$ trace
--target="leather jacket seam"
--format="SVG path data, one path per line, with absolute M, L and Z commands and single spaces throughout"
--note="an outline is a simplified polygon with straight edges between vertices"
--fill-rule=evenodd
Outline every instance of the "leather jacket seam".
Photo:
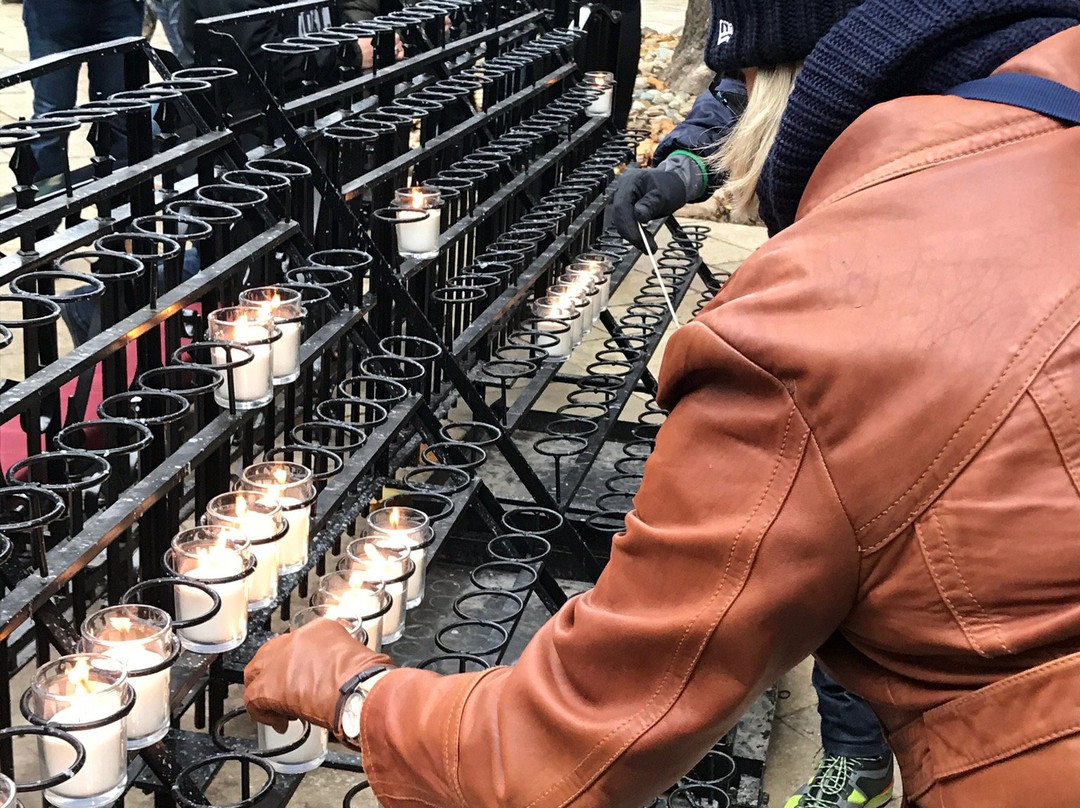
M 1080 470 L 1077 465 L 1069 456 L 1059 437 L 1052 405 L 1037 388 L 1037 380 L 1027 392 L 1034 403 L 1044 425 L 1068 475 L 1075 491 L 1080 495 Z M 1068 409 L 1075 428 L 1080 432 L 1080 426 L 1060 390 L 1054 385 L 1054 391 Z
M 806 423 L 810 432 L 810 437 L 818 451 L 827 480 L 851 530 L 853 540 L 855 538 L 856 550 L 858 550 L 858 542 L 854 524 L 850 513 L 839 491 L 820 442 L 816 439 L 816 434 L 805 415 L 799 410 L 801 416 Z M 799 409 L 796 403 L 796 409 Z
M 455 793 L 459 800 L 459 805 L 464 808 L 468 803 L 465 798 L 461 787 L 460 776 L 459 754 L 461 721 L 468 699 L 483 680 L 489 675 L 500 670 L 506 670 L 505 666 L 499 666 L 485 671 L 474 679 L 472 683 L 460 693 L 453 708 L 448 712 L 447 721 L 447 729 L 444 735 L 445 740 L 444 755 L 444 765 Z
M 968 133 L 962 136 L 953 136 L 921 146 L 917 152 L 909 153 L 878 166 L 830 195 L 807 211 L 821 209 L 860 192 L 907 175 L 923 171 L 934 166 L 976 155 L 1057 131 L 1062 131 L 1061 125 L 1036 113 L 1025 112 L 1021 116 L 1005 122 L 991 125 L 977 133 Z M 1051 121 L 1035 130 L 999 139 L 991 143 L 965 149 L 957 153 L 926 157 L 913 161 L 918 154 L 932 151 L 939 148 L 968 141 L 974 136 L 1033 122 L 1038 119 Z
M 792 424 L 798 410 L 789 394 L 790 407 L 786 424 L 771 474 L 757 503 L 736 535 L 721 577 L 708 601 L 688 623 L 672 655 L 672 660 L 652 694 L 639 711 L 626 719 L 594 744 L 575 767 L 524 807 L 534 808 L 546 798 L 555 792 L 586 764 L 594 752 L 635 722 L 640 722 L 640 728 L 613 752 L 576 791 L 557 805 L 564 806 L 580 796 L 620 757 L 645 734 L 675 705 L 698 666 L 705 649 L 732 605 L 741 593 L 753 563 L 747 564 L 741 580 L 721 607 L 703 635 L 694 657 L 689 662 L 676 687 L 666 703 L 654 706 L 675 673 L 672 668 L 689 639 L 693 625 L 712 609 L 721 595 L 728 578 L 737 543 L 767 498 L 786 457 Z M 792 458 L 788 491 L 801 468 L 810 429 L 801 417 L 806 428 L 799 448 Z M 756 539 L 750 558 L 755 557 L 760 545 L 787 499 L 787 492 L 779 500 Z
M 1020 358 L 1027 345 L 1038 335 L 1042 328 L 1080 288 L 1079 283 L 1069 289 L 1037 323 L 1017 348 L 997 378 L 976 406 L 956 429 L 916 480 L 889 505 L 876 516 L 856 529 L 856 534 L 863 534 L 875 523 L 887 515 L 930 474 L 936 464 L 963 429 L 980 411 L 1003 382 L 1008 373 Z M 976 453 L 982 440 L 996 429 L 1001 421 L 1029 388 L 1047 358 L 1057 350 L 1058 345 L 1056 341 L 1039 359 L 1032 372 L 1007 404 L 975 442 L 975 444 L 948 473 L 943 481 L 909 513 L 896 529 L 892 531 L 876 544 L 864 549 L 867 554 L 879 548 L 896 536 L 911 519 L 919 514 L 951 481 L 951 475 Z M 1076 317 L 1065 334 L 1074 329 L 1080 317 Z

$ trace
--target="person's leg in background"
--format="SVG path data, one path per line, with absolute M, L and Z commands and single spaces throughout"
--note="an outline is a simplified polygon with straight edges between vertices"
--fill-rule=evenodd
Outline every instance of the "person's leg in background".
M 807 784 L 788 800 L 784 808 L 877 808 L 891 800 L 893 787 L 893 756 L 884 739 L 878 719 L 864 701 L 838 684 L 815 663 L 812 678 L 818 698 L 823 756 L 819 767 Z
M 102 43 L 117 39 L 141 35 L 144 10 L 143 3 L 132 0 L 103 0 L 94 4 L 94 25 L 90 34 L 93 44 Z M 88 61 L 89 87 L 90 100 L 100 100 L 125 89 L 124 58 L 120 53 L 94 57 Z M 118 164 L 123 165 L 127 159 L 126 137 L 123 124 L 119 116 L 113 122 L 113 144 L 111 152 Z
M 183 66 L 187 67 L 193 65 L 194 61 L 193 50 L 180 35 L 180 0 L 147 0 L 147 4 L 157 18 L 168 41 L 171 49 Z
M 36 59 L 81 46 L 82 11 L 83 3 L 70 0 L 23 0 L 23 19 L 27 34 L 30 59 Z M 39 116 L 44 113 L 59 109 L 69 109 L 75 105 L 79 66 L 70 66 L 55 70 L 32 80 L 34 116 Z M 60 176 L 64 169 L 64 161 L 58 138 L 41 138 L 33 144 L 33 152 L 38 165 L 35 181 L 40 185 L 43 181 Z

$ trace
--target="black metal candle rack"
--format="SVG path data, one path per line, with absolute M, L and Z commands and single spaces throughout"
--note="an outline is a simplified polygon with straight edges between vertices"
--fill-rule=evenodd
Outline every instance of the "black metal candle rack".
M 206 785 L 225 767 L 240 767 L 241 805 L 284 806 L 304 777 L 274 772 L 251 744 L 216 742 L 205 730 L 222 725 L 230 690 L 242 683 L 243 666 L 324 572 L 375 501 L 422 510 L 433 528 L 427 597 L 390 650 L 397 661 L 452 674 L 512 661 L 536 628 L 583 582 L 594 581 L 626 512 L 663 417 L 647 365 L 669 322 L 667 296 L 677 307 L 698 277 L 712 296 L 722 283 L 699 259 L 706 230 L 667 221 L 673 239 L 622 315 L 600 314 L 605 335 L 581 374 L 548 357 L 560 327 L 533 317 L 529 306 L 577 254 L 592 253 L 608 265 L 611 289 L 628 290 L 638 253 L 602 225 L 609 184 L 633 158 L 641 132 L 618 130 L 608 117 L 588 114 L 598 92 L 581 78 L 618 34 L 618 13 L 593 14 L 586 29 L 575 28 L 577 4 L 427 0 L 364 23 L 340 24 L 332 0 L 306 0 L 197 23 L 197 67 L 184 69 L 140 39 L 125 39 L 40 60 L 0 74 L 0 90 L 109 52 L 122 58 L 126 90 L 104 100 L 0 128 L 17 184 L 0 215 L 0 243 L 18 240 L 18 251 L 0 258 L 1 350 L 21 350 L 23 377 L 0 387 L 0 428 L 21 446 L 0 487 L 0 666 L 7 671 L 74 650 L 82 618 L 99 605 L 143 599 L 168 606 L 173 583 L 161 561 L 175 532 L 231 486 L 234 473 L 258 460 L 294 461 L 313 469 L 316 487 L 308 562 L 282 578 L 274 601 L 251 614 L 246 642 L 223 655 L 180 654 L 172 670 L 172 729 L 163 740 L 130 755 L 128 783 L 153 793 L 156 805 L 210 806 Z M 298 291 L 305 310 L 299 377 L 274 389 L 271 403 L 245 410 L 238 378 L 256 360 L 254 347 L 213 339 L 204 315 L 236 301 L 241 290 L 269 283 Z M 767 701 L 669 794 L 671 803 L 758 805 L 769 709 Z M 434 257 L 398 259 L 394 190 L 416 184 L 439 191 L 441 228 Z M 67 166 L 56 191 L 34 186 L 36 146 L 56 139 Z M 69 351 L 60 351 L 60 317 L 81 304 L 93 311 L 89 338 Z M 358 756 L 334 750 L 323 765 L 362 773 Z M 85 136 L 95 156 L 78 166 L 65 146 Z M 243 50 L 241 33 L 254 25 L 278 36 Z M 12 770 L 12 731 L 0 732 L 0 768 Z M 11 725 L 9 681 L 0 683 L 0 726 Z M 635 393 L 647 402 L 635 421 L 620 416 Z M 364 65 L 360 40 L 371 41 L 372 64 Z M 178 728 L 187 713 L 202 732 Z M 564 392 L 566 403 L 550 408 L 551 392 Z M 126 163 L 114 159 L 117 143 L 126 143 Z

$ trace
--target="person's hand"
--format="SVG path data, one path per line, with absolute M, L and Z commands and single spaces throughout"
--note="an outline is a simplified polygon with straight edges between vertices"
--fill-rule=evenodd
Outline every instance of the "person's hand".
M 677 173 L 654 169 L 644 169 L 630 168 L 619 179 L 612 205 L 612 219 L 620 235 L 640 250 L 646 251 L 638 225 L 673 214 L 687 203 L 687 191 L 683 180 Z M 646 232 L 651 250 L 656 251 L 655 240 Z
M 377 654 L 349 634 L 345 627 L 332 619 L 320 619 L 299 629 L 272 639 L 260 648 L 245 670 L 245 705 L 251 719 L 284 733 L 290 719 L 301 719 L 339 734 L 340 728 L 335 725 L 341 686 L 357 673 L 377 665 L 392 666 L 390 658 L 383 654 Z

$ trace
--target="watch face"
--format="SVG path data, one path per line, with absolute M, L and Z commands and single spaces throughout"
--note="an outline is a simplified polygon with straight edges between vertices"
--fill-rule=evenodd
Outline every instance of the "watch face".
M 357 693 L 353 693 L 346 700 L 342 711 L 341 726 L 343 734 L 348 738 L 354 739 L 360 736 L 360 715 L 363 703 L 363 697 Z

